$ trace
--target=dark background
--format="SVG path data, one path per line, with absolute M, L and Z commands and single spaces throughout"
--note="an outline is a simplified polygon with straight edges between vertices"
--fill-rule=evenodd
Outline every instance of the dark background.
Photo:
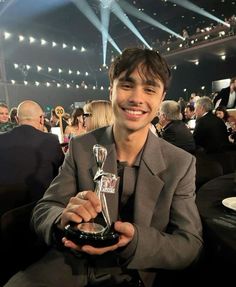
M 109 94 L 108 85 L 107 68 L 103 68 L 102 38 L 101 34 L 70 0 L 0 0 L 0 100 L 8 103 L 10 107 L 18 105 L 22 100 L 29 99 L 37 100 L 46 110 L 61 104 L 68 111 L 74 102 L 83 102 L 94 99 L 108 98 Z M 210 95 L 212 91 L 212 81 L 231 78 L 236 75 L 235 69 L 236 59 L 236 39 L 234 35 L 220 38 L 214 42 L 206 41 L 200 45 L 179 50 L 167 52 L 165 46 L 160 46 L 163 41 L 182 42 L 168 33 L 133 16 L 128 14 L 129 18 L 150 46 L 161 51 L 172 68 L 173 75 L 171 86 L 166 97 L 174 100 L 183 97 L 187 100 L 192 92 L 198 92 L 205 95 Z M 181 35 L 184 28 L 188 30 L 190 36 L 194 34 L 197 27 L 204 28 L 211 25 L 216 26 L 217 22 L 213 20 L 168 1 L 156 0 L 142 0 L 132 1 L 125 1 L 175 32 Z M 122 50 L 127 47 L 144 45 L 113 12 L 110 17 L 109 33 L 118 46 Z M 222 20 L 235 14 L 236 6 L 235 1 L 223 0 L 216 0 L 206 1 L 200 0 L 191 2 L 201 8 Z M 100 19 L 100 0 L 86 0 L 97 17 Z M 109 67 L 110 60 L 119 53 L 108 42 L 106 63 Z M 39 43 L 42 38 L 49 42 L 44 47 Z M 11 37 L 4 40 L 4 31 L 11 33 Z M 18 35 L 23 35 L 26 39 L 20 43 L 18 39 Z M 36 39 L 35 43 L 29 44 L 30 35 Z M 59 46 L 52 48 L 52 41 L 56 42 Z M 198 67 L 193 63 L 196 59 L 200 60 Z M 42 70 L 38 72 L 35 65 L 42 66 Z M 66 43 L 68 48 L 62 49 L 62 43 Z M 219 57 L 226 54 L 226 58 L 224 61 Z M 16 70 L 14 67 L 15 62 L 20 66 Z M 59 67 L 64 71 L 60 75 L 58 72 Z M 80 51 L 82 46 L 86 48 L 85 52 Z M 48 72 L 47 67 L 52 67 L 52 72 Z M 122 1 L 116 0 L 117 4 L 122 5 Z M 26 65 L 31 65 L 30 69 L 26 70 Z M 35 81 L 39 82 L 40 86 L 35 86 Z M 69 69 L 73 70 L 72 75 L 68 73 Z M 23 85 L 25 81 L 29 82 L 27 86 Z M 46 87 L 46 82 L 50 83 L 50 87 Z M 76 75 L 77 69 L 82 74 Z M 60 88 L 56 87 L 57 83 L 61 84 Z M 72 52 L 73 45 L 77 50 Z M 15 79 L 15 85 L 10 81 Z M 88 89 L 83 89 L 85 84 Z M 176 64 L 177 70 L 173 68 Z M 65 86 L 69 84 L 69 89 Z

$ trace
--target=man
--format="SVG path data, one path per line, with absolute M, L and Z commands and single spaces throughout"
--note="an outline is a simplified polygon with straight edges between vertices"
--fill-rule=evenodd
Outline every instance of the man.
M 187 104 L 186 108 L 185 106 L 184 114 L 185 118 L 185 122 L 190 130 L 193 131 L 195 127 L 196 123 L 195 114 L 195 108 L 193 104 Z
M 52 180 L 57 174 L 59 168 L 63 162 L 64 156 L 58 140 L 56 136 L 48 133 L 43 133 L 44 123 L 44 116 L 41 107 L 35 102 L 27 100 L 20 104 L 17 109 L 17 118 L 19 125 L 10 131 L 0 135 L 0 167 L 1 171 L 0 176 L 0 184 L 5 185 L 14 185 L 20 187 L 24 187 L 29 191 L 24 199 L 22 197 L 22 202 L 26 203 L 37 200 L 42 197 Z
M 217 95 L 214 99 L 214 106 L 216 109 L 219 105 L 224 106 L 227 108 L 235 108 L 236 106 L 236 77 L 232 77 L 230 81 L 230 85 L 227 87 L 222 89 Z
M 195 111 L 196 119 L 196 126 L 193 133 L 194 139 L 197 147 L 202 149 L 208 153 L 222 152 L 229 143 L 227 132 L 227 129 L 225 124 L 222 120 L 212 113 L 213 107 L 214 109 L 212 100 L 208 97 L 201 97 L 196 103 Z
M 0 133 L 3 132 L 5 132 L 11 130 L 14 126 L 15 128 L 16 124 L 11 122 L 10 123 L 9 113 L 9 109 L 7 105 L 3 103 L 0 103 Z
M 63 232 L 64 228 L 69 222 L 80 223 L 95 218 L 101 210 L 101 205 L 100 201 L 94 192 L 94 183 L 93 178 L 97 168 L 96 162 L 92 153 L 93 146 L 97 143 L 106 147 L 108 155 L 103 170 L 117 174 L 118 167 L 120 177 L 119 192 L 107 197 L 109 211 L 115 230 L 120 234 L 118 243 L 112 246 L 97 248 L 87 245 L 79 246 L 66 238 L 61 239 L 65 249 L 58 250 L 54 248 L 38 262 L 22 273 L 16 275 L 6 286 L 55 286 L 59 287 L 74 286 L 138 286 L 138 281 L 142 280 L 145 286 L 153 286 L 158 269 L 177 269 L 184 268 L 191 264 L 198 256 L 202 246 L 201 229 L 201 223 L 195 203 L 195 160 L 193 156 L 156 137 L 150 130 L 150 123 L 156 114 L 168 88 L 170 76 L 170 71 L 165 61 L 157 52 L 148 49 L 132 48 L 126 50 L 113 61 L 109 72 L 110 80 L 110 93 L 115 119 L 113 126 L 98 129 L 82 136 L 71 139 L 68 153 L 60 172 L 34 210 L 33 219 L 33 224 L 36 231 L 48 244 L 53 245 L 59 244 L 58 233 Z M 116 219 L 119 208 L 119 220 Z
M 194 153 L 195 149 L 195 144 L 193 136 L 189 129 L 181 119 L 181 112 L 179 104 L 177 102 L 169 100 L 170 101 L 163 101 L 160 107 L 159 118 L 159 123 L 161 124 L 162 128 L 162 132 L 161 137 L 167 141 L 191 153 Z

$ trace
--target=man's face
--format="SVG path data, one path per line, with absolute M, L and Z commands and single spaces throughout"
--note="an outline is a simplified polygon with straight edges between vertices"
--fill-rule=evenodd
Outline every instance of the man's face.
M 205 112 L 201 105 L 197 104 L 196 103 L 195 111 L 195 115 L 197 119 L 202 117 Z
M 8 109 L 4 107 L 0 107 L 0 123 L 5 123 L 9 121 L 9 113 Z
M 110 91 L 110 95 L 115 116 L 115 126 L 124 129 L 127 131 L 132 132 L 144 129 L 149 128 L 149 124 L 156 115 L 165 94 L 164 91 L 164 85 L 160 79 L 156 78 L 152 80 L 145 79 L 143 74 L 141 78 L 138 68 L 127 78 L 125 76 L 125 71 L 116 79 L 114 81 Z
M 186 120 L 187 119 L 191 119 L 194 115 L 195 112 L 190 110 L 190 108 L 186 107 L 184 112 Z

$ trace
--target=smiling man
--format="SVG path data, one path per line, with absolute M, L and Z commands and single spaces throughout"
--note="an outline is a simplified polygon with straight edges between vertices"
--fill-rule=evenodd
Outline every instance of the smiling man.
M 77 286 L 157 286 L 159 269 L 171 270 L 185 268 L 195 261 L 202 247 L 201 223 L 195 203 L 195 160 L 193 156 L 157 137 L 149 130 L 150 123 L 157 113 L 169 85 L 170 71 L 165 61 L 157 52 L 148 49 L 133 48 L 125 50 L 110 66 L 110 96 L 115 117 L 113 126 L 102 128 L 71 140 L 68 153 L 60 172 L 34 210 L 32 223 L 39 236 L 52 247 L 46 256 L 23 272 L 17 274 L 6 286 L 54 286 L 58 287 Z M 101 203 L 94 191 L 94 171 L 96 164 L 92 152 L 94 144 L 99 144 L 107 148 L 107 158 L 103 169 L 121 177 L 117 193 L 107 197 L 108 207 L 115 230 L 119 233 L 118 243 L 110 246 L 97 248 L 87 244 L 78 245 L 64 236 L 63 231 L 66 225 L 71 222 L 78 224 L 89 221 L 97 216 L 101 211 Z M 62 247 L 57 249 L 61 242 Z

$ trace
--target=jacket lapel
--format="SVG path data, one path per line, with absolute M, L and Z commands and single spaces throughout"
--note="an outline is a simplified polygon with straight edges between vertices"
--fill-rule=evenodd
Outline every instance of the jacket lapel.
M 164 183 L 159 176 L 160 172 L 166 169 L 165 163 L 161 151 L 160 144 L 160 140 L 150 132 L 149 133 L 144 149 L 139 169 L 136 187 L 135 201 L 134 210 L 135 210 L 134 217 L 134 222 L 140 225 L 145 226 L 150 226 L 152 217 L 158 198 L 163 187 Z

